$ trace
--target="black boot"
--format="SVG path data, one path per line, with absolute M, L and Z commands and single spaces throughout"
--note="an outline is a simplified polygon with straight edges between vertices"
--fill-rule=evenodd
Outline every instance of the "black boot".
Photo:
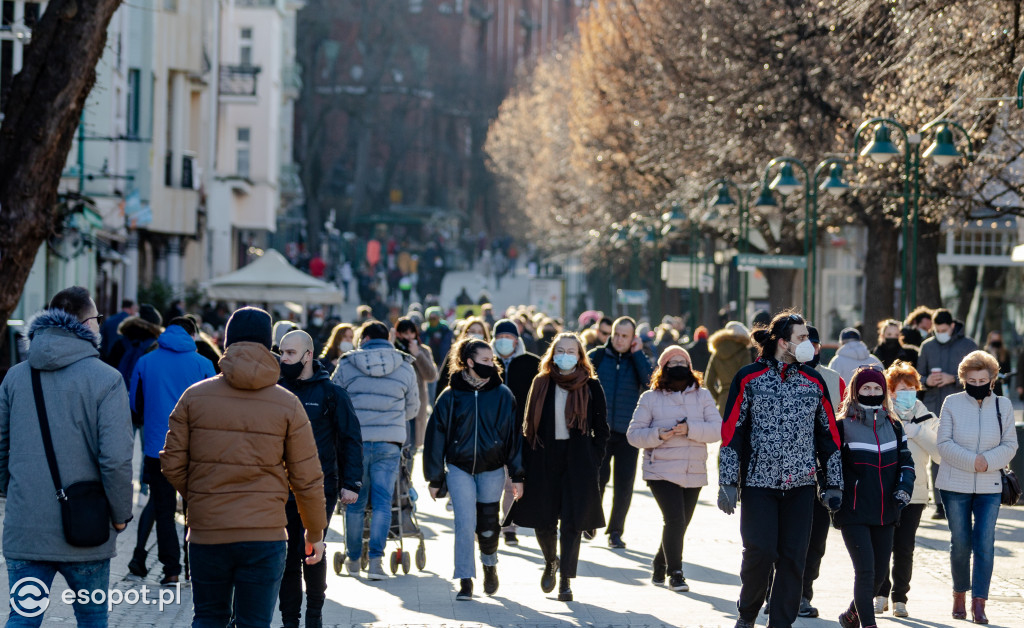
M 472 599 L 473 585 L 472 579 L 468 578 L 462 578 L 460 581 L 460 589 L 456 597 L 456 600 L 461 601 L 468 601 Z
M 554 536 L 541 535 L 537 535 L 537 541 L 540 548 L 545 559 L 545 564 L 541 580 L 541 588 L 544 593 L 550 593 L 555 588 L 555 577 L 560 565 L 557 555 L 557 542 Z
M 484 593 L 489 596 L 494 594 L 498 589 L 499 583 L 496 566 L 491 566 L 483 565 L 484 581 Z
M 564 576 L 560 577 L 559 587 L 558 600 L 565 602 L 573 601 L 573 594 L 570 585 L 570 579 Z
M 148 574 L 148 568 L 146 567 L 147 551 L 143 549 L 136 548 L 133 553 L 133 557 L 128 566 L 129 572 L 133 575 L 142 578 L 146 577 Z

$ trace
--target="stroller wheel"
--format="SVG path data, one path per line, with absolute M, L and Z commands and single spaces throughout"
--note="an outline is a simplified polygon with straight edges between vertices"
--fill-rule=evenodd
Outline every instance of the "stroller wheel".
M 400 550 L 396 550 L 392 552 L 390 559 L 390 568 L 392 574 L 397 574 L 400 558 L 399 554 Z
M 401 564 L 402 570 L 405 575 L 409 574 L 411 567 L 411 557 L 409 552 L 402 552 L 401 560 Z
M 341 575 L 342 570 L 343 566 L 343 556 L 341 552 L 335 552 L 333 559 L 333 564 L 336 575 Z
M 426 564 L 425 546 L 422 539 L 416 551 L 415 558 L 415 562 L 416 566 L 419 571 L 424 571 Z

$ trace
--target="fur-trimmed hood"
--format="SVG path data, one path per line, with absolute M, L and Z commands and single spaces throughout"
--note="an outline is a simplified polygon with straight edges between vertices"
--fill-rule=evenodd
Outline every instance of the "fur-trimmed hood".
M 749 334 L 743 333 L 726 328 L 718 331 L 711 335 L 708 341 L 713 353 L 720 354 L 724 358 L 730 357 L 736 353 L 747 349 L 750 345 L 751 340 Z
M 28 321 L 26 335 L 23 339 L 29 354 L 29 362 L 32 367 L 41 370 L 58 370 L 80 360 L 90 357 L 98 357 L 99 353 L 100 338 L 98 333 L 94 333 L 74 315 L 62 310 L 50 309 L 39 312 Z
M 150 337 L 157 338 L 163 333 L 164 328 L 159 325 L 149 322 L 138 316 L 130 316 L 120 323 L 117 330 L 118 334 L 136 340 L 141 338 Z

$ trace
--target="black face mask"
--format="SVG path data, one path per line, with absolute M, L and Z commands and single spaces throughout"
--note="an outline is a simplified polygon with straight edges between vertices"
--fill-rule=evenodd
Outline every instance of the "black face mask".
M 885 398 L 884 394 L 870 395 L 858 394 L 857 398 L 859 403 L 863 406 L 868 407 L 873 407 L 882 406 Z
M 301 375 L 305 365 L 300 361 L 293 364 L 287 364 L 282 362 L 280 365 L 281 374 L 284 379 L 289 380 L 297 380 Z
M 816 368 L 820 363 L 821 357 L 819 353 L 814 356 L 814 358 L 804 364 L 812 368 Z
M 478 378 L 489 380 L 498 374 L 496 366 L 477 363 L 471 367 Z
M 991 384 L 973 385 L 965 383 L 964 386 L 965 390 L 969 396 L 979 401 L 983 400 L 991 394 Z
M 403 339 L 396 336 L 395 343 L 396 348 L 403 352 L 408 353 L 409 351 L 408 347 L 408 343 Z
M 680 365 L 678 366 L 670 366 L 665 369 L 666 374 L 671 381 L 678 382 L 683 382 L 692 379 L 692 372 L 689 366 L 684 366 Z
M 1002 348 L 1003 344 L 1002 341 L 992 341 L 989 346 L 993 348 L 994 349 L 998 349 Z
M 885 338 L 884 341 L 884 345 L 888 348 L 894 349 L 899 347 L 899 340 L 896 338 Z

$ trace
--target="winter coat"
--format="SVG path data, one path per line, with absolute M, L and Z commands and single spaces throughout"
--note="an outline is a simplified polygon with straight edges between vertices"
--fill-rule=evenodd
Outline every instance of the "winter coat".
M 707 369 L 711 353 L 709 347 L 709 339 L 704 338 L 691 343 L 686 349 L 690 356 L 692 364 L 692 369 L 703 374 Z
M 44 310 L 28 322 L 29 359 L 10 368 L 0 387 L 0 488 L 7 498 L 3 521 L 3 555 L 8 559 L 63 562 L 99 561 L 116 556 L 116 535 L 112 524 L 126 522 L 132 515 L 132 472 L 133 438 L 127 392 L 119 372 L 99 360 L 98 339 L 77 317 L 60 310 Z M 31 380 L 31 369 L 38 369 L 62 486 L 84 481 L 102 481 L 110 510 L 110 538 L 102 545 L 89 548 L 71 546 L 65 541 L 59 503 L 55 497 L 54 484 L 45 455 Z
M 845 396 L 846 384 L 837 372 L 830 368 L 819 365 L 815 367 L 815 369 L 826 383 L 826 388 L 829 394 L 830 400 L 833 408 L 838 408 L 842 402 Z
M 934 336 L 929 337 L 921 346 L 920 353 L 916 366 L 921 378 L 922 384 L 926 386 L 922 400 L 930 411 L 937 414 L 941 412 L 943 403 L 947 397 L 962 391 L 962 384 L 958 378 L 958 367 L 966 355 L 978 349 L 976 343 L 965 336 L 962 325 L 956 324 L 948 343 L 939 343 Z M 947 374 L 952 375 L 958 379 L 949 385 L 937 387 L 927 387 L 926 381 L 932 370 L 936 368 Z
M 873 365 L 881 367 L 882 363 L 878 358 L 870 353 L 865 343 L 858 340 L 851 340 L 839 347 L 828 367 L 839 373 L 845 382 L 850 382 L 855 371 L 860 367 Z
M 131 378 L 135 365 L 142 356 L 155 346 L 156 340 L 163 331 L 162 327 L 136 316 L 132 316 L 125 319 L 118 327 L 118 332 L 122 337 L 118 342 L 114 344 L 107 358 L 107 363 L 117 368 L 122 375 L 126 390 L 129 386 Z
M 707 444 L 720 441 L 722 421 L 709 391 L 695 384 L 681 393 L 662 390 L 647 391 L 641 396 L 626 434 L 628 442 L 635 447 L 644 449 L 642 468 L 644 480 L 665 480 L 686 488 L 707 486 Z M 685 436 L 673 436 L 665 441 L 660 438 L 659 430 L 663 428 L 673 428 L 685 417 L 689 433 Z
M 140 358 L 133 372 L 128 394 L 132 410 L 144 418 L 143 434 L 144 456 L 158 458 L 167 434 L 169 417 L 182 394 L 190 386 L 202 380 L 216 375 L 213 364 L 196 352 L 196 343 L 182 327 L 173 324 L 157 340 L 158 348 Z
M 588 406 L 588 434 L 571 429 L 568 444 L 568 480 L 571 490 L 571 506 L 567 509 L 572 520 L 562 524 L 577 530 L 597 529 L 605 526 L 599 482 L 599 471 L 605 455 L 605 450 L 610 434 L 606 416 L 607 408 L 604 394 L 599 380 L 591 379 L 588 383 L 590 394 Z M 551 466 L 555 439 L 555 384 L 551 382 L 545 399 L 538 431 L 539 439 L 535 450 L 528 442 L 523 442 L 522 461 L 526 473 L 523 497 L 514 503 L 503 525 L 517 525 L 534 528 L 549 528 L 557 525 L 562 513 L 555 505 L 562 503 L 563 485 L 546 470 Z M 524 422 L 530 420 L 528 409 Z
M 783 490 L 814 485 L 818 468 L 825 469 L 824 479 L 825 487 L 842 489 L 843 485 L 839 438 L 833 409 L 826 391 L 827 384 L 816 371 L 804 365 L 784 364 L 770 358 L 764 358 L 740 370 L 733 381 L 722 426 L 722 443 L 719 456 L 719 480 L 721 485 L 778 489 Z
M 436 327 L 428 327 L 423 331 L 421 344 L 430 348 L 436 367 L 440 368 L 446 360 L 454 338 L 453 332 L 443 320 Z
M 1018 447 L 1012 404 L 1009 399 L 991 394 L 980 404 L 964 391 L 947 397 L 941 409 L 937 440 L 937 447 L 942 459 L 935 485 L 938 489 L 967 494 L 988 494 L 1001 492 L 1001 479 L 999 470 L 1007 465 L 1013 457 Z M 984 456 L 989 470 L 981 473 L 974 471 L 974 463 L 979 454 Z M 998 415 L 996 403 L 1000 404 Z
M 715 399 L 717 408 L 720 414 L 724 412 L 729 393 L 730 386 L 737 372 L 745 366 L 750 365 L 750 356 L 747 350 L 750 343 L 750 335 L 743 333 L 736 333 L 728 329 L 716 331 L 708 340 L 711 347 L 711 354 L 703 380 L 706 387 L 711 393 Z
M 417 414 L 414 418 L 414 429 L 414 447 L 420 448 L 423 444 L 427 420 L 427 412 L 429 403 L 428 384 L 438 381 L 438 372 L 430 348 L 425 345 L 420 344 L 418 354 L 413 357 L 412 365 L 415 372 L 418 386 L 418 393 L 420 402 Z
M 888 369 L 895 361 L 900 360 L 914 364 L 916 357 L 916 351 L 912 348 L 909 350 L 897 343 L 895 347 L 889 344 L 883 342 L 874 348 L 873 355 L 880 360 L 884 368 Z
M 331 382 L 328 371 L 315 359 L 312 364 L 313 374 L 309 379 L 279 379 L 279 385 L 295 395 L 302 404 L 310 421 L 324 478 L 324 495 L 338 495 L 342 487 L 358 494 L 362 485 L 363 466 L 362 457 L 362 438 L 358 419 L 347 392 Z
M 625 434 L 640 396 L 648 387 L 653 371 L 651 364 L 642 351 L 622 354 L 613 349 L 610 340 L 605 345 L 588 353 L 606 397 L 609 427 L 612 432 Z
M 935 414 L 930 412 L 919 399 L 910 410 L 904 413 L 897 412 L 901 420 L 915 468 L 915 481 L 911 504 L 927 504 L 929 496 L 928 481 L 930 474 L 928 462 L 930 458 L 937 464 L 941 462 L 937 446 L 937 439 L 939 419 Z
M 521 424 L 526 411 L 526 403 L 533 380 L 539 372 L 540 364 L 540 358 L 536 355 L 526 352 L 523 342 L 518 341 L 514 352 L 507 362 L 495 351 L 495 360 L 501 361 L 503 365 L 502 378 L 504 384 L 510 389 L 516 401 L 516 414 L 517 424 Z
M 346 353 L 342 356 L 331 380 L 348 392 L 360 424 L 363 442 L 388 442 L 402 445 L 407 437 L 406 421 L 414 419 L 419 410 L 419 387 L 412 364 L 414 357 L 396 350 L 387 340 L 371 340 L 364 343 L 360 349 Z
M 461 374 L 457 373 L 439 398 L 432 411 L 426 431 L 423 460 L 424 478 L 434 487 L 440 487 L 444 479 L 446 465 L 453 466 L 473 475 L 507 467 L 514 482 L 521 482 L 524 474 L 521 455 L 522 439 L 521 424 L 516 422 L 515 400 L 510 390 L 501 383 L 500 377 L 496 375 L 479 390 L 469 385 Z
M 114 346 L 121 338 L 118 332 L 118 328 L 121 322 L 129 317 L 129 313 L 123 310 L 105 319 L 100 329 L 101 340 L 100 353 L 101 358 L 105 360 Z
M 915 467 L 902 426 L 898 421 L 892 421 L 884 409 L 877 411 L 866 411 L 857 404 L 854 414 L 837 422 L 841 443 L 844 489 L 841 509 L 831 517 L 836 528 L 848 525 L 890 525 L 896 522 L 902 508 L 895 499 L 894 493 L 902 489 L 912 496 L 915 482 Z
M 282 541 L 287 539 L 285 505 L 291 491 L 296 497 L 298 511 L 312 543 L 321 540 L 321 531 L 327 527 L 323 477 L 312 427 L 300 400 L 277 384 L 280 374 L 278 358 L 259 342 L 236 342 L 228 346 L 220 363 L 223 373 L 187 388 L 171 414 L 168 435 L 161 455 L 161 472 L 187 502 L 188 541 L 198 544 L 223 544 L 257 541 Z

